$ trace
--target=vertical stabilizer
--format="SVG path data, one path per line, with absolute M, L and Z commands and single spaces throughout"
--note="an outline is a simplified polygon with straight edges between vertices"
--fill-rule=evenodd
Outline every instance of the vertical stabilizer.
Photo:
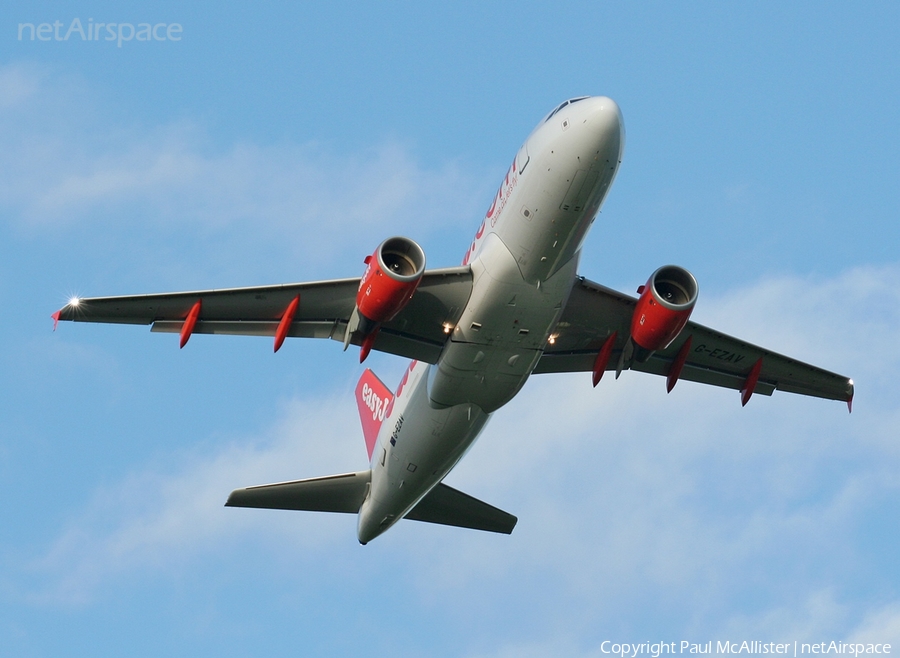
M 370 369 L 366 369 L 360 379 L 356 388 L 356 397 L 368 455 L 371 458 L 382 422 L 389 413 L 389 409 L 393 402 L 393 395 L 385 385 Z

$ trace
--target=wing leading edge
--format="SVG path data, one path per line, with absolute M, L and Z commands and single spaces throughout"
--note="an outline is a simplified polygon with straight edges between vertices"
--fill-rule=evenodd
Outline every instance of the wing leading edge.
M 261 336 L 274 337 L 294 300 L 300 298 L 284 329 L 284 336 L 342 340 L 353 308 L 360 279 L 351 278 L 307 283 L 143 295 L 77 299 L 53 315 L 55 320 L 151 325 L 151 331 L 180 333 L 198 300 L 202 303 L 191 333 Z M 738 390 L 744 389 L 754 365 L 762 359 L 753 393 L 768 395 L 779 390 L 851 403 L 854 385 L 850 379 L 737 339 L 691 321 L 669 348 L 656 352 L 644 363 L 632 363 L 631 369 L 669 377 L 681 350 L 689 338 L 691 342 L 678 378 Z M 576 282 L 555 331 L 553 344 L 547 346 L 534 373 L 592 371 L 600 348 L 611 334 L 618 333 L 606 369 L 615 369 L 628 336 L 636 299 L 580 277 Z M 455 327 L 472 291 L 472 274 L 469 266 L 428 270 L 410 304 L 380 331 L 372 349 L 435 364 L 447 337 L 445 327 Z
M 55 314 L 53 319 L 66 321 L 152 325 L 150 331 L 180 333 L 198 301 L 202 303 L 190 333 L 280 337 L 330 338 L 342 341 L 348 321 L 354 309 L 360 278 L 350 278 L 326 281 L 226 289 L 113 297 L 76 299 Z M 427 270 L 412 300 L 394 319 L 383 326 L 372 349 L 431 363 L 436 362 L 446 337 L 445 326 L 455 326 L 471 293 L 472 275 L 469 266 Z M 278 328 L 298 297 L 282 331 Z M 354 338 L 353 343 L 359 345 L 359 338 Z
M 656 352 L 644 363 L 632 363 L 631 369 L 664 376 L 669 375 L 682 349 L 689 340 L 679 378 L 737 390 L 744 389 L 756 364 L 761 361 L 755 386 L 751 392 L 769 395 L 778 390 L 851 403 L 853 395 L 853 382 L 845 377 L 745 342 L 690 321 L 675 341 L 667 349 Z M 599 351 L 608 337 L 617 331 L 617 337 L 606 369 L 614 370 L 627 340 L 636 299 L 579 277 L 562 313 L 552 345 L 548 345 L 534 372 L 539 373 L 592 371 Z

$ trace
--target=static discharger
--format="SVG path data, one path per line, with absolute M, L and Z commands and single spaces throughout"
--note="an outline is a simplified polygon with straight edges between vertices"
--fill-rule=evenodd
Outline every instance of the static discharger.
M 300 296 L 298 294 L 290 303 L 284 313 L 277 328 L 274 341 L 274 351 L 276 354 L 283 344 L 293 320 L 299 305 Z
M 689 336 L 682 346 L 670 367 L 667 377 L 667 393 L 671 392 L 678 380 L 685 364 L 691 346 L 692 336 Z
M 758 381 L 762 365 L 762 358 L 760 357 L 753 366 L 745 382 L 744 386 L 741 390 L 741 399 L 742 407 L 746 405 L 753 393 Z
M 187 343 L 192 334 L 199 316 L 201 308 L 201 300 L 198 300 L 192 307 L 187 316 L 180 332 L 180 348 L 183 348 Z
M 605 341 L 600 350 L 594 363 L 592 378 L 593 387 L 596 387 L 601 379 L 605 371 L 611 355 L 612 350 L 617 338 L 617 331 L 614 331 Z

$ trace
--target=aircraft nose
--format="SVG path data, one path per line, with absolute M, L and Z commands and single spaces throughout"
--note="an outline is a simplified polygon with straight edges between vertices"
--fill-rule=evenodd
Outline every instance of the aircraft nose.
M 603 96 L 586 98 L 582 109 L 583 115 L 582 119 L 586 129 L 590 131 L 595 140 L 617 148 L 620 156 L 624 145 L 624 124 L 620 108 L 613 99 Z

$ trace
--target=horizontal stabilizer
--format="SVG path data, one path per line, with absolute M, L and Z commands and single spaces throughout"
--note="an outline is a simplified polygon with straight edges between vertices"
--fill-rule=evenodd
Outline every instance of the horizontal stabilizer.
M 404 518 L 426 522 L 474 529 L 507 534 L 511 533 L 517 522 L 517 517 L 439 482 Z
M 254 486 L 235 490 L 229 496 L 225 506 L 240 507 L 350 513 L 358 513 L 365 498 L 371 478 L 371 471 L 366 471 L 271 484 Z

